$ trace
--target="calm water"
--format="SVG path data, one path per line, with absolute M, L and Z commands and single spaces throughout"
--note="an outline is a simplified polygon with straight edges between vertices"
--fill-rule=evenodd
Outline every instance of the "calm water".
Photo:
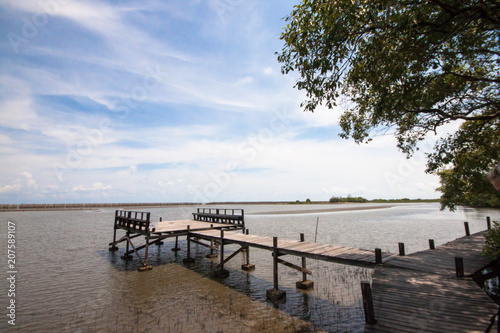
M 138 260 L 126 262 L 120 259 L 124 246 L 116 253 L 110 253 L 107 249 L 112 237 L 114 209 L 86 211 L 26 212 L 0 213 L 3 228 L 0 233 L 4 256 L 2 267 L 7 276 L 7 221 L 15 222 L 17 239 L 16 322 L 15 331 L 24 332 L 272 332 L 319 330 L 334 332 L 361 332 L 363 328 L 363 314 L 359 281 L 371 279 L 372 270 L 310 260 L 307 267 L 313 271 L 314 291 L 300 292 L 295 289 L 295 282 L 301 279 L 301 273 L 280 265 L 279 287 L 287 291 L 287 302 L 277 307 L 265 301 L 265 290 L 272 287 L 272 260 L 270 252 L 254 249 L 250 252 L 251 262 L 256 265 L 256 270 L 248 274 L 238 269 L 244 260 L 243 255 L 235 257 L 226 267 L 230 272 L 230 277 L 224 280 L 211 279 L 211 272 L 216 262 L 205 258 L 208 249 L 194 245 L 196 263 L 187 265 L 183 264 L 185 241 L 180 242 L 183 251 L 176 253 L 170 250 L 174 243 L 167 242 L 161 247 L 151 246 L 149 259 L 154 268 L 147 272 L 137 272 Z M 306 240 L 314 241 L 317 217 L 319 217 L 317 242 L 369 249 L 377 247 L 389 252 L 397 252 L 398 242 L 405 242 L 407 253 L 428 249 L 428 238 L 433 238 L 438 245 L 465 235 L 463 221 L 469 221 L 471 233 L 486 229 L 486 216 L 491 216 L 492 220 L 500 219 L 500 210 L 475 209 L 461 210 L 454 213 L 439 211 L 439 204 L 398 204 L 390 208 L 347 212 L 271 215 L 257 215 L 261 212 L 330 208 L 325 205 L 249 205 L 225 207 L 245 209 L 246 223 L 252 234 L 298 239 L 301 232 L 305 234 Z M 195 206 L 145 209 L 156 219 L 172 220 L 190 218 Z M 1 307 L 3 311 L 0 332 L 14 329 L 7 324 L 8 287 L 6 278 L 1 280 Z M 299 264 L 300 258 L 290 257 L 286 259 Z M 229 253 L 238 247 L 226 246 Z M 354 204 L 341 207 L 358 206 Z

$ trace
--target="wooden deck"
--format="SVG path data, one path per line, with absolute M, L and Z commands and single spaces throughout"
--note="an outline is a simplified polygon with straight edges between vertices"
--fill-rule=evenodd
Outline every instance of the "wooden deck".
M 234 227 L 234 225 L 227 224 L 223 223 L 217 223 L 200 221 L 190 220 L 177 220 L 173 221 L 163 221 L 157 222 L 155 229 L 152 233 L 157 235 L 162 234 L 184 235 L 187 234 L 188 227 L 189 225 L 190 231 L 198 231 L 214 229 L 230 229 Z
M 278 251 L 280 255 L 293 255 L 307 258 L 358 266 L 367 267 L 375 267 L 375 255 L 374 251 L 365 250 L 346 247 L 307 242 L 303 242 L 291 240 L 278 239 Z M 227 244 L 233 243 L 238 245 L 258 248 L 266 250 L 273 251 L 273 237 L 269 237 L 244 234 L 232 231 L 234 232 L 224 232 L 224 242 Z M 220 239 L 220 230 L 205 230 L 203 231 L 190 232 L 195 237 L 210 240 L 215 240 Z M 394 256 L 391 254 L 382 253 L 382 259 L 383 261 Z
M 312 281 L 307 281 L 306 274 L 312 274 L 306 267 L 306 258 L 364 267 L 375 267 L 371 288 L 376 324 L 366 324 L 364 332 L 484 332 L 490 323 L 490 318 L 498 311 L 498 307 L 472 279 L 470 275 L 487 265 L 490 260 L 482 256 L 481 252 L 484 242 L 484 232 L 461 238 L 430 250 L 414 253 L 407 256 L 383 253 L 378 248 L 374 251 L 294 240 L 289 240 L 246 234 L 242 211 L 241 218 L 226 217 L 210 216 L 212 222 L 192 220 L 150 222 L 149 215 L 137 217 L 136 212 L 121 213 L 117 211 L 113 239 L 109 251 L 117 251 L 117 243 L 126 242 L 126 250 L 121 259 L 128 260 L 134 252 L 143 264 L 138 270 L 148 270 L 152 268 L 147 263 L 149 245 L 160 244 L 162 240 L 171 237 L 176 237 L 176 246 L 171 250 L 177 250 L 177 240 L 179 236 L 187 236 L 187 257 L 183 261 L 188 263 L 194 261 L 190 256 L 190 243 L 194 242 L 209 247 L 212 255 L 217 251 L 220 259 L 218 269 L 213 275 L 226 278 L 230 272 L 224 270 L 224 264 L 239 253 L 252 247 L 273 251 L 273 289 L 265 291 L 267 298 L 273 301 L 279 302 L 286 298 L 286 293 L 278 288 L 278 263 L 303 272 L 302 281 L 297 281 L 297 289 L 312 286 Z M 281 255 L 292 255 L 302 257 L 302 267 L 279 259 Z M 241 247 L 228 257 L 224 259 L 224 244 L 236 244 Z M 455 262 L 456 257 L 462 257 L 465 277 L 457 277 Z M 136 247 L 132 244 L 132 238 L 144 236 L 147 244 Z M 249 260 L 249 251 L 246 251 L 246 264 L 242 265 L 242 269 L 252 269 Z M 119 228 L 125 229 L 126 235 L 117 240 L 116 233 Z M 370 290 L 369 283 L 362 283 L 364 302 L 366 289 Z M 371 322 L 374 313 L 369 310 L 367 314 L 367 322 Z M 144 261 L 137 252 L 145 247 Z M 201 243 L 200 240 L 209 240 L 210 244 Z M 149 227 L 143 227 L 141 223 L 146 223 Z M 496 323 L 491 332 L 497 330 Z
M 490 322 L 490 317 L 498 311 L 498 306 L 478 286 L 468 275 L 473 273 L 488 264 L 490 260 L 480 255 L 484 241 L 484 231 L 470 236 L 464 237 L 440 246 L 435 249 L 415 253 L 405 256 L 389 257 L 384 264 L 376 267 L 373 277 L 372 290 L 376 324 L 367 324 L 364 332 L 484 332 Z M 465 277 L 461 278 L 456 278 L 455 257 L 463 257 Z M 496 325 L 491 331 L 496 332 Z

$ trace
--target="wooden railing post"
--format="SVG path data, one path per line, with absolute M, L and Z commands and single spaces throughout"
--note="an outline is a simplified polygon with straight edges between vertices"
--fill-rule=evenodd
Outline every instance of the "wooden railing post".
M 275 290 L 278 290 L 278 259 L 278 252 L 277 247 L 278 239 L 277 237 L 273 237 L 273 285 Z
M 399 249 L 399 255 L 401 256 L 405 256 L 405 247 L 404 243 L 400 243 L 402 242 L 398 243 Z
M 378 264 L 382 264 L 382 253 L 380 248 L 375 248 L 375 263 Z
M 490 216 L 488 216 L 486 217 L 487 225 L 487 230 L 491 230 L 491 223 Z
M 470 236 L 469 222 L 468 224 L 468 222 L 464 222 L 465 232 L 466 236 Z
M 435 243 L 433 239 L 429 239 L 429 248 L 432 250 L 436 249 L 435 248 Z
M 455 257 L 456 275 L 459 279 L 460 278 L 464 277 L 464 269 L 463 258 L 461 257 Z
M 368 281 L 362 281 L 361 284 L 362 295 L 363 301 L 363 305 L 365 317 L 365 322 L 368 324 L 375 324 L 378 322 L 375 318 L 374 308 L 373 303 L 372 294 L 370 284 Z

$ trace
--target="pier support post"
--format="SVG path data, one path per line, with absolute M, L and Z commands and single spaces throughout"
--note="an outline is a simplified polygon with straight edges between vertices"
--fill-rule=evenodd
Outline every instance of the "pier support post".
M 298 289 L 305 290 L 309 290 L 313 288 L 315 283 L 311 280 L 307 280 L 307 274 L 304 272 L 302 272 L 302 280 L 297 282 L 296 283 L 296 288 Z M 307 258 L 303 257 L 301 258 L 302 262 L 302 268 L 306 270 L 306 259 Z M 300 242 L 304 242 L 304 233 L 300 233 Z
M 178 246 L 178 236 L 176 236 L 175 239 L 175 244 L 174 248 L 170 249 L 173 251 L 179 251 L 180 249 Z
M 158 240 L 154 243 L 158 246 L 160 246 L 164 244 L 164 242 L 160 239 Z M 162 222 L 162 217 L 160 217 L 159 220 L 159 222 Z M 153 229 L 153 233 L 155 230 L 156 229 Z
M 150 265 L 148 265 L 148 257 L 149 239 L 149 235 L 147 235 L 146 238 L 145 256 L 144 263 L 143 261 L 143 266 L 139 267 L 138 270 L 138 271 L 142 272 L 141 271 L 151 270 L 152 268 L 152 266 Z
M 132 255 L 129 254 L 130 244 L 130 239 L 129 241 L 130 234 L 131 233 L 127 231 L 126 234 L 127 239 L 126 246 L 126 251 L 124 255 L 120 257 L 122 258 L 120 259 L 126 260 L 130 260 L 132 259 Z
M 402 242 L 398 243 L 399 249 L 399 255 L 401 256 L 405 256 L 405 247 L 404 243 L 400 243 Z
M 119 249 L 116 245 L 116 233 L 117 229 L 115 224 L 114 228 L 113 243 L 113 244 L 110 248 L 109 246 L 109 251 L 113 252 L 118 250 Z
M 365 316 L 365 322 L 368 324 L 376 324 L 377 322 L 374 311 L 372 295 L 370 284 L 368 281 L 362 281 L 361 284 L 363 303 L 364 312 Z
M 491 230 L 491 223 L 490 216 L 488 216 L 486 217 L 487 225 L 487 230 Z
M 194 258 L 191 258 L 191 252 L 190 231 L 190 227 L 188 224 L 187 229 L 187 258 L 185 258 L 183 259 L 183 263 L 191 263 L 195 261 Z
M 470 236 L 469 222 L 468 224 L 468 222 L 464 222 L 466 236 Z
M 435 244 L 433 239 L 429 239 L 429 247 L 432 251 L 433 250 L 435 249 Z
M 222 228 L 220 231 L 220 256 L 219 254 L 220 260 L 219 269 L 218 269 L 214 272 L 214 276 L 217 277 L 221 278 L 225 278 L 229 276 L 229 271 L 225 270 L 224 267 L 224 231 Z
M 278 288 L 278 238 L 273 236 L 273 288 L 266 291 L 266 295 L 267 299 L 272 301 L 273 303 L 278 304 L 282 303 L 286 301 L 286 292 Z
M 218 256 L 215 252 L 214 254 L 214 243 L 213 239 L 211 240 L 210 241 L 210 254 L 206 255 L 206 258 L 216 258 Z
M 382 252 L 380 248 L 375 248 L 375 264 L 382 264 Z
M 255 265 L 254 264 L 250 264 L 250 248 L 247 246 L 244 252 L 245 252 L 246 258 L 246 263 L 241 266 L 242 269 L 246 271 L 250 271 L 255 269 Z M 247 229 L 245 230 L 244 231 L 247 236 L 249 234 L 249 230 Z
M 461 278 L 465 276 L 464 272 L 464 268 L 463 259 L 462 257 L 455 257 L 456 275 L 459 278 Z
M 117 225 L 117 221 L 118 211 L 115 211 L 115 218 L 114 227 L 113 244 L 109 249 L 109 251 L 113 252 L 118 250 L 119 249 L 116 245 L 116 239 Z

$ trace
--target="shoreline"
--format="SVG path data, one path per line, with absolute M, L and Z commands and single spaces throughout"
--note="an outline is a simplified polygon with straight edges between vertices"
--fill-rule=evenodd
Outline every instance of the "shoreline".
M 198 203 L 189 202 L 167 203 L 88 203 L 46 204 L 0 204 L 0 212 L 15 212 L 38 211 L 63 211 L 86 210 L 109 208 L 133 208 L 137 209 L 150 208 L 173 207 L 186 206 L 200 206 L 235 205 L 281 205 L 302 206 L 306 207 L 310 205 L 340 206 L 346 204 L 356 204 L 363 205 L 388 203 L 388 207 L 392 207 L 394 203 L 409 203 L 438 202 L 434 200 L 415 200 L 405 201 L 393 200 L 381 201 L 375 200 L 363 203 L 351 202 L 343 202 L 333 203 L 326 201 L 318 201 L 307 203 L 300 202 L 280 201 L 232 202 L 220 202 Z M 303 209 L 307 212 L 324 212 L 350 210 L 354 210 L 373 209 L 366 207 L 346 208 L 334 207 L 332 208 L 311 210 Z M 287 213 L 277 211 L 265 213 L 268 214 L 285 214 Z M 298 211 L 289 211 L 288 214 L 292 214 Z M 370 206 L 376 209 L 378 206 Z M 264 213 L 257 213 L 263 216 Z
M 262 215 L 288 215 L 303 214 L 326 213 L 331 212 L 354 211 L 366 210 L 381 209 L 385 209 L 395 207 L 394 205 L 383 205 L 385 206 L 380 206 L 358 207 L 340 207 L 325 209 L 298 210 L 286 211 L 274 211 L 266 212 L 252 213 L 247 215 L 257 216 Z

